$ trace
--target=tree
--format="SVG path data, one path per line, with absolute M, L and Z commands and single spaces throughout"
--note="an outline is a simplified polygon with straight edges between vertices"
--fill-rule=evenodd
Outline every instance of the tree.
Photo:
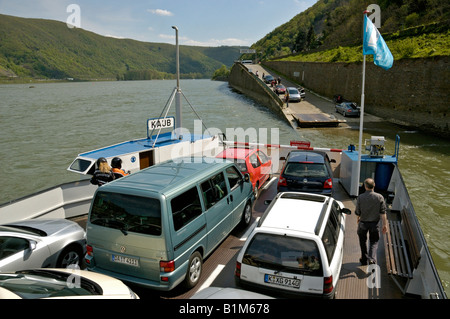
M 310 25 L 310 27 L 308 31 L 306 39 L 306 43 L 307 49 L 314 49 L 316 46 L 316 36 L 314 30 L 313 25 Z
M 298 52 L 300 52 L 306 49 L 307 45 L 307 36 L 306 32 L 302 29 L 300 29 L 299 32 L 298 32 L 294 42 L 294 49 Z

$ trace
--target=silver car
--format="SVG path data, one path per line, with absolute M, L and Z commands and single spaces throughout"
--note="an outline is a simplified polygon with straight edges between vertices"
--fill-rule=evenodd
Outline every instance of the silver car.
M 286 90 L 289 95 L 289 102 L 299 102 L 301 101 L 301 97 L 300 93 L 297 88 L 291 87 L 287 87 Z
M 0 272 L 14 272 L 20 270 L 27 269 L 48 267 L 65 268 L 69 265 L 75 264 L 80 265 L 85 252 L 86 242 L 86 237 L 84 229 L 74 222 L 64 219 L 36 219 L 32 220 L 19 221 L 0 226 Z
M 3 299 L 139 299 L 139 296 L 135 293 L 121 281 L 112 277 L 84 270 L 70 268 L 66 269 L 42 269 L 24 270 L 13 273 L 0 273 L 0 300 Z
M 352 102 L 342 102 L 344 103 L 336 104 L 335 106 L 335 110 L 337 113 L 341 113 L 344 117 L 349 116 L 355 116 L 359 117 L 360 115 L 360 108 L 356 103 Z

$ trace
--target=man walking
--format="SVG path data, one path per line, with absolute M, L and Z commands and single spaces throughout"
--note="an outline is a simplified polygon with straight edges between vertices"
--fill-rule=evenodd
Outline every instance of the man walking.
M 382 195 L 374 191 L 375 183 L 373 179 L 367 178 L 364 182 L 365 192 L 360 195 L 357 200 L 355 213 L 358 217 L 358 227 L 357 232 L 359 239 L 361 251 L 361 257 L 360 261 L 362 265 L 372 264 L 376 264 L 376 259 L 379 236 L 379 221 L 382 220 L 383 227 L 382 230 L 385 234 L 387 230 L 386 205 Z M 369 249 L 367 249 L 367 233 L 369 233 Z

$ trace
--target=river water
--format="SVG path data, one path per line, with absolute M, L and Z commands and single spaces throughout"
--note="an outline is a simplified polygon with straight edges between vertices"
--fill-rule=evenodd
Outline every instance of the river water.
M 175 81 L 160 81 L 105 82 L 57 83 L 0 85 L 0 157 L 2 165 L 0 204 L 64 182 L 76 180 L 79 176 L 66 170 L 77 154 L 94 149 L 132 139 L 146 137 L 146 119 L 159 116 L 176 84 Z M 384 122 L 365 124 L 364 139 L 374 136 L 384 136 L 387 141 L 385 154 L 393 154 L 396 134 L 400 135 L 399 165 L 441 279 L 448 295 L 450 290 L 449 229 L 450 213 L 450 198 L 447 188 L 450 177 L 450 141 L 427 135 Z M 181 80 L 181 88 L 188 101 L 183 99 L 183 127 L 193 132 L 195 128 L 193 119 L 198 119 L 191 110 L 191 104 L 207 126 L 225 132 L 237 132 L 236 128 L 242 128 L 247 133 L 257 132 L 257 136 L 247 138 L 251 142 L 290 144 L 289 140 L 308 140 L 315 147 L 346 148 L 350 144 L 358 144 L 358 129 L 332 128 L 306 129 L 296 132 L 285 122 L 254 101 L 230 89 L 227 83 L 207 80 Z M 170 113 L 176 112 L 173 105 Z

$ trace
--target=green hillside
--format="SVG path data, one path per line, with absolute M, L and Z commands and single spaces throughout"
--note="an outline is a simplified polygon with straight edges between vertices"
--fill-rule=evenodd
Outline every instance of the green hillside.
M 381 26 L 380 31 L 385 39 L 392 42 L 388 44 L 395 58 L 414 57 L 424 57 L 436 55 L 449 55 L 450 2 L 441 0 L 373 0 L 369 1 L 355 0 L 319 0 L 316 4 L 271 32 L 251 46 L 259 52 L 263 52 L 262 59 L 271 59 L 292 54 L 294 52 L 303 54 L 296 59 L 304 61 L 320 61 L 324 62 L 345 61 L 352 62 L 355 58 L 347 48 L 362 45 L 362 34 L 363 12 L 369 4 L 379 4 L 381 11 Z M 357 56 L 362 58 L 360 48 Z M 395 41 L 394 48 L 396 53 L 391 47 Z
M 119 39 L 101 36 L 92 32 L 75 28 L 71 29 L 64 23 L 56 21 L 40 19 L 28 19 L 4 15 L 0 15 L 0 79 L 27 78 L 61 79 L 70 78 L 83 80 L 96 79 L 117 79 L 121 80 L 173 78 L 176 71 L 175 58 L 175 46 L 170 44 L 141 42 L 129 39 Z M 180 46 L 180 73 L 183 78 L 210 78 L 216 69 L 219 69 L 222 65 L 231 66 L 234 60 L 239 57 L 239 47 L 204 47 Z

